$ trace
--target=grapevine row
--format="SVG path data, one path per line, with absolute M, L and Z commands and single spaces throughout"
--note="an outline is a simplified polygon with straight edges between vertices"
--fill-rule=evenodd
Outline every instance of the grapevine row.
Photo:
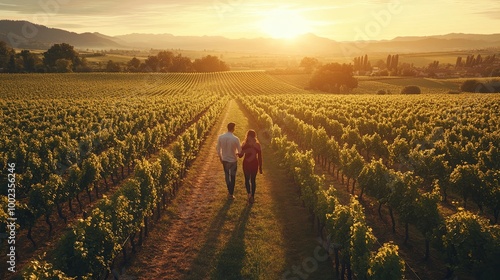
M 477 257 L 487 263 L 492 261 L 488 259 L 498 253 L 500 249 L 498 240 L 495 236 L 499 226 L 490 226 L 483 219 L 469 212 L 460 212 L 445 219 L 439 213 L 437 204 L 441 198 L 437 184 L 433 191 L 421 193 L 417 187 L 422 184 L 421 178 L 409 172 L 402 173 L 388 169 L 382 160 L 376 160 L 366 163 L 354 144 L 350 149 L 346 142 L 341 148 L 335 138 L 329 138 L 323 127 L 317 128 L 303 122 L 279 107 L 286 103 L 280 102 L 276 105 L 265 98 L 249 98 L 251 102 L 262 108 L 261 112 L 270 112 L 272 119 L 279 120 L 280 125 L 284 125 L 288 131 L 293 131 L 295 137 L 302 146 L 313 151 L 315 157 L 323 157 L 338 167 L 342 172 L 342 182 L 344 174 L 350 179 L 359 180 L 360 187 L 379 201 L 379 209 L 384 204 L 388 205 L 394 229 L 395 224 L 393 210 L 397 213 L 401 221 L 405 225 L 406 235 L 408 239 L 408 224 L 413 223 L 418 230 L 422 233 L 426 241 L 426 256 L 429 257 L 429 248 L 431 240 L 436 238 L 449 254 L 445 259 L 453 270 L 464 270 L 472 265 L 472 273 L 479 275 L 487 275 L 496 271 L 493 265 L 485 269 L 481 266 L 474 266 L 475 260 L 470 255 L 462 254 L 454 249 L 458 245 L 447 239 L 451 236 L 441 232 L 436 232 L 437 227 L 445 231 L 457 225 L 449 223 L 456 221 L 456 217 L 460 215 L 469 221 L 469 224 L 476 224 L 482 226 L 473 227 L 467 230 L 478 230 L 487 236 L 477 247 L 482 248 L 488 253 Z M 470 250 L 476 249 L 475 245 L 471 245 Z
M 114 259 L 127 248 L 126 242 L 131 242 L 132 250 L 136 250 L 135 238 L 139 237 L 139 245 L 147 234 L 150 217 L 155 215 L 159 216 L 163 207 L 172 196 L 179 181 L 198 152 L 204 138 L 211 128 L 227 102 L 226 98 L 216 103 L 194 124 L 178 137 L 170 150 L 162 149 L 157 160 L 136 160 L 136 167 L 133 177 L 128 179 L 110 198 L 103 198 L 87 218 L 79 220 L 61 239 L 52 253 L 45 259 L 32 261 L 30 266 L 24 271 L 24 277 L 58 277 L 58 279 L 72 279 L 77 276 L 83 279 L 99 279 L 107 276 Z
M 336 272 L 343 280 L 346 275 L 348 279 L 352 279 L 352 272 L 356 275 L 358 279 L 404 279 L 405 264 L 399 256 L 397 244 L 386 243 L 376 251 L 373 250 L 376 240 L 371 228 L 367 225 L 363 208 L 356 198 L 352 196 L 349 205 L 341 205 L 336 196 L 336 189 L 331 185 L 325 190 L 324 178 L 315 174 L 314 168 L 315 162 L 311 151 L 302 152 L 295 142 L 288 140 L 287 136 L 283 134 L 281 128 L 276 125 L 272 126 L 272 120 L 270 116 L 257 106 L 242 98 L 240 100 L 244 106 L 257 120 L 259 126 L 272 134 L 272 141 L 271 148 L 275 151 L 278 158 L 282 159 L 284 165 L 294 177 L 294 181 L 298 184 L 301 191 L 301 196 L 307 208 L 312 211 L 320 223 L 322 228 L 326 230 L 325 247 L 334 257 Z

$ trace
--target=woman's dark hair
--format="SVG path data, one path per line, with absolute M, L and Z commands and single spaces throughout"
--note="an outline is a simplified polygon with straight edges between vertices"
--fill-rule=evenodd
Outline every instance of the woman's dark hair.
M 255 131 L 256 130 L 251 129 L 247 131 L 246 136 L 242 144 L 243 147 L 247 142 L 248 139 L 251 138 L 255 139 L 256 143 L 260 143 L 259 142 L 257 138 L 257 135 Z

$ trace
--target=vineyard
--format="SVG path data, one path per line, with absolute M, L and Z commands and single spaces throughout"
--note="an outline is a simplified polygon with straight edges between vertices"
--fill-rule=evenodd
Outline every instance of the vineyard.
M 339 279 L 418 279 L 459 276 L 474 279 L 491 279 L 499 272 L 500 234 L 498 219 L 500 212 L 500 130 L 499 115 L 500 97 L 495 95 L 459 95 L 429 94 L 414 96 L 390 95 L 330 95 L 308 92 L 260 72 L 225 72 L 196 74 L 87 74 L 0 75 L 0 158 L 2 205 L 0 221 L 6 229 L 10 208 L 14 208 L 17 220 L 18 276 L 63 279 L 74 277 L 106 278 L 116 258 L 141 245 L 147 237 L 149 229 L 176 195 L 190 166 L 199 156 L 200 147 L 230 100 L 236 100 L 250 117 L 256 120 L 260 134 L 270 138 L 269 146 L 297 186 L 306 211 L 314 218 L 315 234 L 321 237 L 323 248 L 328 251 Z M 8 240 L 2 239 L 1 269 L 7 271 Z M 10 203 L 7 186 L 15 182 L 15 207 Z M 7 170 L 15 170 L 15 180 L 7 176 Z M 432 263 L 433 269 L 426 272 L 428 263 Z

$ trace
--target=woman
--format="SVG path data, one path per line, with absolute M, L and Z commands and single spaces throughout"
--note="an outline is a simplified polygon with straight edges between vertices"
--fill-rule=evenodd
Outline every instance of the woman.
M 256 132 L 253 130 L 248 130 L 245 138 L 242 144 L 242 153 L 238 155 L 241 157 L 245 156 L 243 162 L 243 168 L 245 180 L 245 186 L 247 191 L 248 197 L 248 202 L 253 204 L 256 187 L 256 177 L 258 170 L 262 175 L 262 159 L 261 146 L 257 138 Z

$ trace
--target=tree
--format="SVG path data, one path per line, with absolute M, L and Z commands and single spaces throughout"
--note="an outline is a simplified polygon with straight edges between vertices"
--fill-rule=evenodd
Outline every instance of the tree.
M 38 64 L 40 60 L 37 55 L 32 53 L 28 50 L 22 50 L 20 54 L 18 55 L 22 58 L 23 66 L 23 70 L 26 72 L 35 72 L 37 64 Z
M 209 72 L 228 71 L 229 67 L 223 61 L 219 60 L 219 58 L 215 56 L 208 55 L 200 59 L 196 59 L 193 63 L 192 65 L 193 69 L 197 72 Z
M 7 72 L 11 73 L 15 73 L 20 71 L 22 68 L 22 61 L 18 59 L 15 58 L 17 57 L 13 54 L 12 54 L 9 59 L 7 65 Z
M 391 70 L 398 72 L 397 71 L 397 70 L 399 62 L 399 55 L 397 54 L 393 56 L 391 60 Z
M 158 53 L 159 65 L 159 71 L 164 72 L 169 72 L 173 64 L 174 57 L 175 57 L 173 53 L 169 51 L 162 51 Z
M 419 94 L 421 93 L 421 89 L 417 86 L 412 85 L 408 86 L 405 86 L 401 91 L 402 94 Z
M 320 63 L 318 59 L 313 57 L 304 57 L 301 61 L 299 65 L 299 67 L 304 67 L 304 71 L 308 73 L 312 73 L 312 72 L 316 67 L 320 65 Z
M 131 72 L 137 72 L 139 69 L 141 64 L 140 60 L 135 57 L 134 57 L 128 62 L 127 63 L 127 70 Z
M 353 77 L 353 69 L 352 65 L 343 64 L 335 63 L 330 63 L 320 67 L 314 74 L 311 79 L 309 83 L 310 88 L 323 91 L 336 93 L 340 93 L 342 87 L 349 91 L 358 86 L 358 80 Z
M 460 90 L 464 92 L 477 92 L 477 90 L 481 83 L 477 80 L 473 79 L 467 79 L 469 80 L 465 80 L 460 86 Z
M 116 63 L 111 60 L 110 59 L 107 63 L 106 70 L 108 72 L 119 72 L 121 71 L 121 67 L 119 63 Z
M 149 56 L 145 61 L 145 67 L 146 65 L 145 71 L 148 72 L 156 72 L 158 71 L 158 67 L 160 62 L 157 56 Z
M 65 43 L 55 44 L 45 52 L 43 54 L 44 57 L 43 60 L 44 65 L 51 71 L 56 71 L 61 70 L 61 66 L 65 69 L 70 68 L 68 69 L 74 70 L 81 65 L 81 60 L 78 54 L 74 49 L 74 47 L 70 45 Z M 68 62 L 58 62 L 60 59 L 70 61 Z
M 71 60 L 65 59 L 58 59 L 55 63 L 54 68 L 51 68 L 54 70 L 59 73 L 66 73 L 73 72 L 73 65 Z
M 6 43 L 4 41 L 0 41 L 0 69 L 5 68 L 3 69 L 7 68 L 7 66 L 11 57 L 11 56 L 15 54 L 14 50 L 8 47 Z
M 192 64 L 191 60 L 187 57 L 184 57 L 180 54 L 175 57 L 174 57 L 171 70 L 173 72 L 191 72 L 193 71 Z

